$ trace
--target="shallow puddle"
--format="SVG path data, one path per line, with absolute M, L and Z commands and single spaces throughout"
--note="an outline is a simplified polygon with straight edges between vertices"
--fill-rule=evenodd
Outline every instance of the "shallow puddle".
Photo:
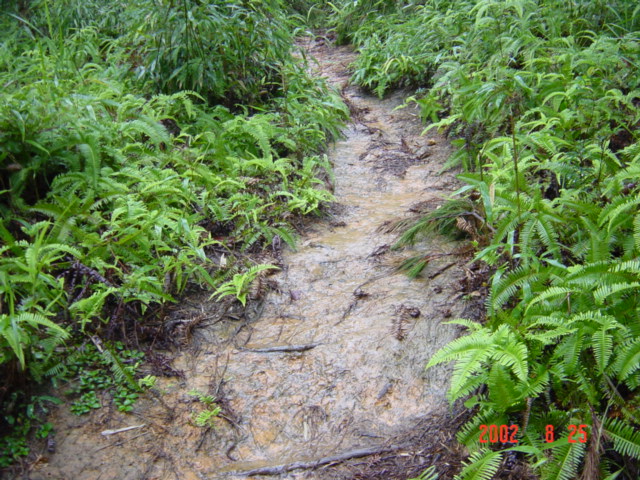
M 399 93 L 381 101 L 347 85 L 347 66 L 355 56 L 346 48 L 328 47 L 319 42 L 306 45 L 319 62 L 318 70 L 343 91 L 358 118 L 345 131 L 345 138 L 329 151 L 334 166 L 336 203 L 329 218 L 313 223 L 295 251 L 284 251 L 285 269 L 269 278 L 277 283 L 277 290 L 270 291 L 249 321 L 229 319 L 207 326 L 206 316 L 216 308 L 206 296 L 190 301 L 193 312 L 205 315 L 204 325 L 193 333 L 193 345 L 177 357 L 172 367 L 185 372 L 184 380 L 160 379 L 157 397 L 139 401 L 133 414 L 123 415 L 106 409 L 88 417 L 74 417 L 60 409 L 57 413 L 57 452 L 36 464 L 30 478 L 103 480 L 248 478 L 240 473 L 254 468 L 315 460 L 360 448 L 383 445 L 399 431 L 410 429 L 420 417 L 448 408 L 445 399 L 448 377 L 446 369 L 423 370 L 429 356 L 456 336 L 456 328 L 441 322 L 460 313 L 456 266 L 430 279 L 426 278 L 454 260 L 445 256 L 428 265 L 425 279 L 411 281 L 395 268 L 410 252 L 388 250 L 396 238 L 379 227 L 406 216 L 411 207 L 426 201 L 438 202 L 458 185 L 451 175 L 437 175 L 449 152 L 445 140 L 435 135 L 420 137 L 421 126 L 412 109 L 395 110 L 403 96 Z M 223 397 L 225 418 L 219 418 L 213 430 L 193 426 L 192 416 L 203 406 L 185 393 L 193 389 Z M 325 469 L 284 472 L 278 478 L 335 478 Z M 420 246 L 422 252 L 447 253 L 453 245 L 431 242 Z M 142 424 L 146 426 L 107 437 L 100 435 L 100 431 Z M 264 351 L 276 347 L 298 346 L 300 351 Z

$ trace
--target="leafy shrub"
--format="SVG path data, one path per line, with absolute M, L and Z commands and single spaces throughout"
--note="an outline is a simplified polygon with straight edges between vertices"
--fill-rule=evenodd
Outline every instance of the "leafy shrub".
M 330 22 L 336 33 L 336 39 L 338 44 L 343 44 L 352 40 L 353 36 L 369 25 L 369 22 L 373 21 L 381 15 L 395 11 L 399 2 L 395 0 L 356 0 L 352 1 L 344 1 L 329 3 L 333 10 Z
M 282 70 L 291 60 L 292 33 L 280 0 L 229 2 L 222 0 L 211 2 L 198 2 L 187 0 L 166 3 L 150 0 L 139 3 L 137 15 L 139 23 L 129 39 L 131 51 L 135 53 L 136 74 L 150 81 L 162 92 L 171 93 L 181 90 L 194 90 L 211 102 L 221 102 L 232 107 L 237 103 L 245 105 L 255 105 L 274 95 L 281 94 L 279 90 L 284 74 Z
M 640 10 L 630 2 L 486 1 L 435 1 L 369 21 L 350 34 L 362 51 L 353 78 L 382 95 L 389 86 L 410 83 L 425 87 L 412 98 L 430 125 L 450 133 L 459 149 L 448 164 L 461 163 L 468 172 L 459 176 L 466 184 L 450 203 L 413 224 L 400 239 L 401 244 L 436 230 L 471 234 L 478 250 L 475 260 L 487 262 L 496 272 L 490 283 L 486 324 L 456 320 L 470 332 L 435 354 L 428 365 L 455 361 L 449 399 L 462 399 L 477 412 L 457 437 L 474 452 L 458 478 L 489 478 L 495 474 L 508 454 L 526 457 L 542 479 L 596 478 L 632 478 L 640 456 L 640 423 L 638 419 L 639 357 L 637 353 L 640 236 L 638 206 L 639 164 L 638 122 L 639 80 L 636 73 Z M 487 448 L 479 442 L 479 425 L 519 423 L 518 447 Z M 587 443 L 568 441 L 569 425 L 586 425 Z M 558 432 L 554 442 L 544 442 L 548 424 Z
M 65 369 L 64 346 L 84 339 L 124 340 L 167 302 L 173 302 L 190 285 L 206 285 L 214 291 L 252 267 L 249 262 L 236 262 L 249 250 L 256 252 L 278 238 L 292 245 L 296 239 L 289 222 L 296 215 L 312 213 L 332 197 L 324 188 L 330 165 L 322 152 L 327 142 L 337 137 L 349 111 L 322 80 L 310 78 L 303 63 L 291 56 L 293 27 L 279 2 L 139 2 L 133 6 L 99 0 L 89 2 L 33 0 L 1 17 L 0 78 L 4 88 L 0 116 L 0 368 L 8 387 L 0 390 L 0 404 L 18 382 L 60 376 Z M 115 403 L 128 411 L 138 392 L 113 383 Z M 78 413 L 98 404 L 94 386 L 79 391 Z M 100 356 L 116 370 L 123 352 L 105 350 Z

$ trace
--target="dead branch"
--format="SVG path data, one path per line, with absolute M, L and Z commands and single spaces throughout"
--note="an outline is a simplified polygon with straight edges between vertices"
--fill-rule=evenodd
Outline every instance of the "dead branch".
M 358 298 L 357 294 L 358 290 L 353 292 L 355 297 L 356 295 L 356 299 L 351 302 L 350 304 L 344 312 L 340 320 L 334 324 L 334 326 L 339 324 L 343 322 L 350 314 L 357 304 L 358 300 Z
M 151 432 L 143 432 L 143 433 L 128 439 L 122 439 L 116 440 L 116 441 L 104 446 L 97 449 L 96 449 L 94 453 L 96 453 L 105 449 L 115 446 L 121 446 L 125 443 L 130 442 L 136 439 L 149 434 Z
M 110 287 L 116 286 L 104 277 L 96 270 L 83 264 L 76 260 L 72 263 L 71 268 L 72 268 L 92 281 L 96 281 L 104 284 Z M 66 257 L 69 259 L 71 257 Z
M 250 476 L 257 475 L 277 475 L 299 469 L 313 469 L 323 465 L 335 463 L 341 463 L 348 460 L 373 455 L 395 451 L 403 448 L 399 446 L 388 446 L 386 447 L 374 447 L 352 450 L 340 454 L 324 457 L 318 460 L 305 462 L 300 461 L 276 466 L 264 467 L 246 471 L 234 472 L 230 472 L 236 475 Z
M 433 279 L 435 278 L 450 268 L 456 265 L 456 262 L 454 262 L 446 265 L 428 276 L 429 279 Z
M 279 353 L 298 352 L 302 352 L 307 351 L 314 348 L 321 344 L 317 343 L 312 344 L 294 345 L 288 345 L 269 347 L 253 349 L 242 348 L 241 351 L 247 351 L 255 353 Z
M 101 435 L 106 436 L 128 431 L 130 430 L 142 428 L 146 426 L 145 424 L 140 424 L 142 425 L 130 426 L 112 430 L 105 430 L 101 432 Z

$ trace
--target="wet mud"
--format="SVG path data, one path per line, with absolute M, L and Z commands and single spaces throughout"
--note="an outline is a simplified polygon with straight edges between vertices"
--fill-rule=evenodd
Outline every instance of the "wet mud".
M 258 478 L 301 479 L 368 478 L 358 465 L 394 455 L 409 455 L 399 441 L 413 431 L 422 446 L 444 441 L 426 423 L 454 421 L 445 397 L 449 374 L 446 367 L 425 371 L 424 366 L 432 354 L 458 335 L 457 328 L 442 323 L 461 314 L 459 288 L 460 267 L 447 255 L 456 245 L 431 240 L 416 247 L 434 256 L 421 279 L 411 280 L 396 268 L 412 251 L 392 251 L 395 236 L 388 227 L 421 205 L 436 205 L 458 186 L 452 174 L 438 174 L 450 151 L 445 139 L 434 132 L 420 137 L 422 127 L 414 109 L 398 109 L 407 93 L 398 92 L 381 101 L 348 84 L 348 66 L 356 55 L 346 47 L 337 48 L 318 40 L 305 42 L 305 49 L 319 61 L 315 68 L 341 91 L 352 112 L 353 121 L 344 131 L 345 138 L 331 148 L 329 156 L 334 166 L 334 193 L 337 200 L 323 219 L 310 222 L 295 251 L 283 250 L 283 270 L 268 278 L 273 288 L 261 299 L 251 302 L 247 311 L 233 315 L 234 305 L 211 302 L 208 291 L 191 297 L 176 309 L 168 321 L 187 324 L 197 318 L 197 325 L 189 333 L 189 343 L 170 365 L 184 376 L 159 379 L 154 392 L 138 402 L 133 412 L 125 415 L 106 407 L 89 416 L 75 417 L 62 407 L 54 414 L 56 453 L 40 455 L 26 478 L 100 480 Z M 187 392 L 193 390 L 216 396 L 223 410 L 212 427 L 196 427 L 194 418 L 205 406 Z M 276 470 L 276 476 L 260 477 L 247 473 L 259 468 Z M 141 425 L 141 427 L 105 436 L 100 432 Z M 306 468 L 277 471 L 281 466 L 298 462 Z M 329 460 L 313 469 L 308 466 L 322 459 Z M 360 451 L 373 452 L 359 457 L 348 454 Z

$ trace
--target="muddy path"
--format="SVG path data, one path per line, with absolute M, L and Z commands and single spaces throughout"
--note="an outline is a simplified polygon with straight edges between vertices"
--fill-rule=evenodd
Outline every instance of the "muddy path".
M 355 58 L 350 49 L 330 47 L 321 40 L 306 43 L 306 49 L 319 61 L 318 71 L 341 90 L 353 113 L 353 122 L 345 129 L 345 137 L 328 152 L 334 166 L 336 202 L 327 218 L 311 223 L 296 252 L 284 249 L 284 269 L 270 278 L 277 288 L 250 306 L 244 315 L 221 317 L 219 305 L 208 300 L 209 292 L 187 299 L 172 315 L 172 321 L 185 324 L 198 320 L 198 326 L 191 331 L 190 344 L 175 359 L 171 367 L 184 373 L 183 378 L 160 378 L 154 394 L 137 402 L 134 412 L 126 415 L 104 408 L 89 416 L 75 417 L 62 408 L 56 412 L 56 453 L 42 455 L 27 478 L 104 480 L 249 478 L 251 469 L 330 459 L 316 469 L 292 470 L 269 478 L 304 479 L 352 478 L 358 463 L 355 459 L 335 469 L 339 456 L 361 451 L 360 464 L 372 451 L 389 452 L 403 433 L 414 431 L 428 418 L 445 418 L 448 410 L 446 399 L 447 369 L 423 370 L 430 355 L 458 335 L 456 328 L 442 322 L 461 313 L 458 278 L 461 271 L 450 256 L 437 257 L 427 268 L 424 278 L 411 281 L 395 268 L 409 253 L 388 250 L 396 236 L 387 232 L 392 222 L 405 217 L 421 205 L 438 203 L 458 186 L 452 175 L 437 175 L 450 151 L 445 140 L 434 133 L 421 138 L 421 125 L 412 109 L 393 110 L 402 103 L 402 92 L 381 101 L 348 84 L 347 65 Z M 186 392 L 194 389 L 218 397 L 224 413 L 212 429 L 194 426 L 193 418 L 204 406 Z M 443 254 L 452 250 L 452 244 L 430 242 L 420 246 L 421 251 Z M 144 426 L 109 436 L 100 435 L 102 431 L 140 425 Z M 422 443 L 436 442 L 427 436 Z

